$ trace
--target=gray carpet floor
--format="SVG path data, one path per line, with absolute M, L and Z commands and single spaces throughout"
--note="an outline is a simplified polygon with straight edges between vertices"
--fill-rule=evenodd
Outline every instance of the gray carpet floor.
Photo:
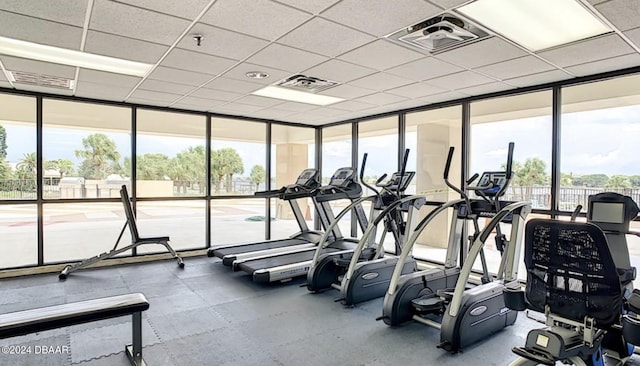
M 58 281 L 56 274 L 41 275 L 0 280 L 0 313 L 133 292 L 143 292 L 150 301 L 150 309 L 143 314 L 143 356 L 148 366 L 218 365 L 505 365 L 515 358 L 510 350 L 513 346 L 522 345 L 529 329 L 540 325 L 520 315 L 515 325 L 457 354 L 449 354 L 437 347 L 440 332 L 415 322 L 393 329 L 374 319 L 381 314 L 382 299 L 376 299 L 349 309 L 332 301 L 339 295 L 335 290 L 313 295 L 300 286 L 304 279 L 268 286 L 255 284 L 244 272 L 233 272 L 216 258 L 186 258 L 184 270 L 179 269 L 173 260 L 88 270 L 73 273 L 65 282 Z M 132 341 L 130 316 L 112 319 L 1 340 L 0 365 L 63 365 L 110 366 L 129 365 L 123 347 Z M 31 354 L 7 354 L 9 350 L 31 350 Z

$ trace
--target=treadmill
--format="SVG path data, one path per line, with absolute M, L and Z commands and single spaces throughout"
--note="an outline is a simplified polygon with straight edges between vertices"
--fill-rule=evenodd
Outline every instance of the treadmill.
M 269 253 L 263 254 L 259 253 L 251 258 L 238 258 L 232 264 L 235 271 L 242 270 L 252 275 L 255 282 L 266 283 L 291 280 L 293 278 L 306 275 L 312 263 L 316 248 L 316 244 L 312 247 L 298 249 L 287 252 L 273 254 Z M 356 180 L 356 170 L 350 167 L 345 167 L 337 170 L 331 178 L 329 184 L 318 188 L 315 197 L 317 207 L 322 208 L 324 212 L 320 217 L 323 227 L 327 228 L 335 218 L 328 202 L 343 199 L 348 199 L 353 202 L 361 197 L 363 191 L 361 186 Z M 352 249 L 356 247 L 358 240 L 353 238 L 344 238 L 337 225 L 333 228 L 331 244 L 323 250 L 327 252 L 341 250 Z M 356 218 L 360 227 L 364 231 L 368 224 L 366 216 L 361 205 L 356 205 L 354 209 Z
M 287 252 L 294 249 L 309 248 L 314 248 L 321 238 L 324 233 L 317 231 L 313 231 L 309 229 L 297 201 L 296 200 L 300 198 L 311 197 L 315 208 L 321 218 L 325 215 L 324 209 L 319 209 L 314 197 L 320 185 L 319 172 L 315 169 L 305 169 L 298 177 L 295 183 L 276 190 L 256 192 L 254 196 L 262 198 L 277 198 L 288 201 L 300 230 L 300 231 L 284 239 L 278 239 L 259 242 L 221 246 L 209 249 L 207 253 L 209 257 L 217 257 L 222 259 L 223 264 L 230 266 L 235 260 L 251 256 L 271 254 L 279 252 Z

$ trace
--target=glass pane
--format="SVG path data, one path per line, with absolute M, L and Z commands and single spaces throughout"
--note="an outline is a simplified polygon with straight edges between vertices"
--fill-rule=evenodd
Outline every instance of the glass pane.
M 445 202 L 459 198 L 458 194 L 448 188 L 444 183 L 443 174 L 448 152 L 450 146 L 454 146 L 455 150 L 449 175 L 449 179 L 454 185 L 459 185 L 461 166 L 461 142 L 462 138 L 461 123 L 462 112 L 459 106 L 407 114 L 406 119 L 406 146 L 410 151 L 407 170 L 416 172 L 416 176 L 406 193 L 426 195 L 428 201 Z M 432 222 L 419 238 L 414 248 L 414 256 L 421 259 L 444 263 L 446 256 L 446 250 L 448 243 L 449 228 L 452 212 L 443 213 Z M 418 220 L 424 218 L 435 206 L 421 208 L 419 213 Z
M 83 203 L 43 204 L 44 220 L 44 263 L 51 263 L 86 259 L 112 249 L 126 221 L 123 208 L 121 203 Z M 124 247 L 131 242 L 130 232 L 126 229 L 118 247 Z M 122 256 L 131 255 L 130 250 L 122 254 Z
M 345 167 L 350 167 L 352 164 L 352 124 L 345 124 L 332 127 L 327 127 L 322 130 L 322 183 L 327 184 L 331 176 L 338 168 Z
M 131 139 L 130 135 L 131 123 L 131 110 L 127 108 L 94 104 L 44 99 L 43 104 L 43 134 L 44 176 L 44 198 L 58 199 L 93 198 L 118 198 L 121 185 L 130 182 L 130 166 L 126 163 L 131 157 Z
M 212 246 L 244 242 L 253 242 L 265 240 L 265 225 L 264 221 L 265 207 L 265 199 L 260 198 L 258 199 L 223 199 L 211 201 L 211 214 L 212 218 L 211 235 Z
M 25 205 L 0 205 L 0 236 L 2 239 L 0 242 L 0 251 L 5 254 L 0 257 L 0 268 L 6 268 L 33 265 L 37 265 L 37 214 L 36 205 L 32 204 Z
M 144 197 L 202 196 L 206 195 L 206 154 L 205 150 L 206 142 L 206 120 L 205 116 L 137 109 L 137 138 L 136 175 L 137 197 Z M 124 164 L 130 166 L 130 161 L 126 160 Z
M 0 94 L 0 200 L 25 199 L 36 199 L 36 107 L 35 98 L 4 94 Z
M 256 190 L 256 185 L 251 179 L 251 172 L 254 171 L 254 176 L 256 180 L 256 170 L 264 169 L 266 162 L 266 125 L 262 123 L 228 119 L 213 118 L 212 123 L 212 142 L 211 146 L 212 162 L 212 195 L 253 195 Z
M 136 202 L 138 231 L 141 236 L 169 236 L 171 245 L 175 250 L 196 249 L 206 248 L 205 240 L 206 224 L 206 206 L 203 200 L 190 200 L 186 201 L 168 201 Z M 140 254 L 147 253 L 163 253 L 167 250 L 161 245 L 143 245 L 136 250 Z
M 509 142 L 515 142 L 513 158 L 512 180 L 502 200 L 520 200 L 531 201 L 533 209 L 550 209 L 551 142 L 552 132 L 552 91 L 539 92 L 475 102 L 471 104 L 471 129 L 470 174 L 505 170 Z M 489 272 L 496 273 L 501 257 L 494 240 L 490 238 L 484 248 Z M 501 224 L 502 233 L 509 239 L 511 225 Z M 490 219 L 479 219 L 481 230 Z M 480 262 L 476 261 L 474 268 L 480 270 Z M 469 225 L 469 232 L 473 234 L 473 227 Z
M 631 196 L 636 202 L 640 202 L 640 156 L 637 152 L 638 140 L 638 132 L 640 128 L 640 76 L 635 75 L 621 78 L 564 88 L 562 92 L 561 149 L 561 185 L 558 210 L 573 211 L 579 203 L 587 211 L 588 196 L 604 191 L 612 191 Z
M 271 188 L 276 189 L 294 183 L 299 174 L 305 169 L 315 166 L 315 129 L 311 128 L 296 127 L 273 124 L 272 129 L 271 162 Z M 291 210 L 289 202 L 272 198 L 271 203 L 271 238 L 277 239 L 287 237 L 300 230 Z M 313 220 L 315 212 L 310 198 L 296 200 L 305 218 L 309 229 L 313 229 Z M 256 184 L 256 189 L 264 189 L 264 179 L 260 180 L 252 171 L 249 179 Z

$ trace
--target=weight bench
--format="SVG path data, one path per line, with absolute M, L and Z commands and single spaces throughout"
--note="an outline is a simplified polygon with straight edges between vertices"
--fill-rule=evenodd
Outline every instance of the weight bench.
M 63 269 L 59 275 L 60 280 L 66 279 L 69 273 L 83 268 L 89 266 L 102 260 L 107 259 L 143 244 L 159 244 L 165 247 L 177 261 L 180 268 L 184 268 L 184 263 L 182 259 L 168 243 L 170 239 L 168 236 L 154 237 L 140 237 L 137 226 L 135 217 L 129 196 L 127 190 L 126 185 L 122 185 L 120 192 L 121 199 L 127 219 L 114 246 L 111 251 L 103 253 L 73 265 L 68 265 Z M 132 241 L 130 245 L 117 249 L 119 243 L 127 226 L 129 227 Z
M 132 315 L 132 344 L 125 346 L 125 353 L 133 366 L 145 366 L 142 356 L 142 311 L 149 309 L 149 303 L 142 293 L 127 294 L 76 302 L 9 313 L 0 315 L 0 339 L 8 338 L 48 330 L 128 315 Z

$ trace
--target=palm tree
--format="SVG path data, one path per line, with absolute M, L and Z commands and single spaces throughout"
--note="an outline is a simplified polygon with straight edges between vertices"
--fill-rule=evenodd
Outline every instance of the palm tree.
M 60 175 L 60 179 L 64 178 L 65 175 L 73 174 L 75 170 L 73 162 L 67 159 L 58 159 L 54 160 L 50 160 L 45 162 L 45 169 L 54 169 L 58 171 Z
M 91 178 L 102 179 L 114 171 L 114 165 L 120 160 L 120 154 L 117 150 L 116 143 L 106 135 L 101 133 L 95 133 L 88 136 L 81 141 L 85 150 L 75 150 L 76 157 L 85 159 L 80 166 L 80 173 L 86 178 Z

